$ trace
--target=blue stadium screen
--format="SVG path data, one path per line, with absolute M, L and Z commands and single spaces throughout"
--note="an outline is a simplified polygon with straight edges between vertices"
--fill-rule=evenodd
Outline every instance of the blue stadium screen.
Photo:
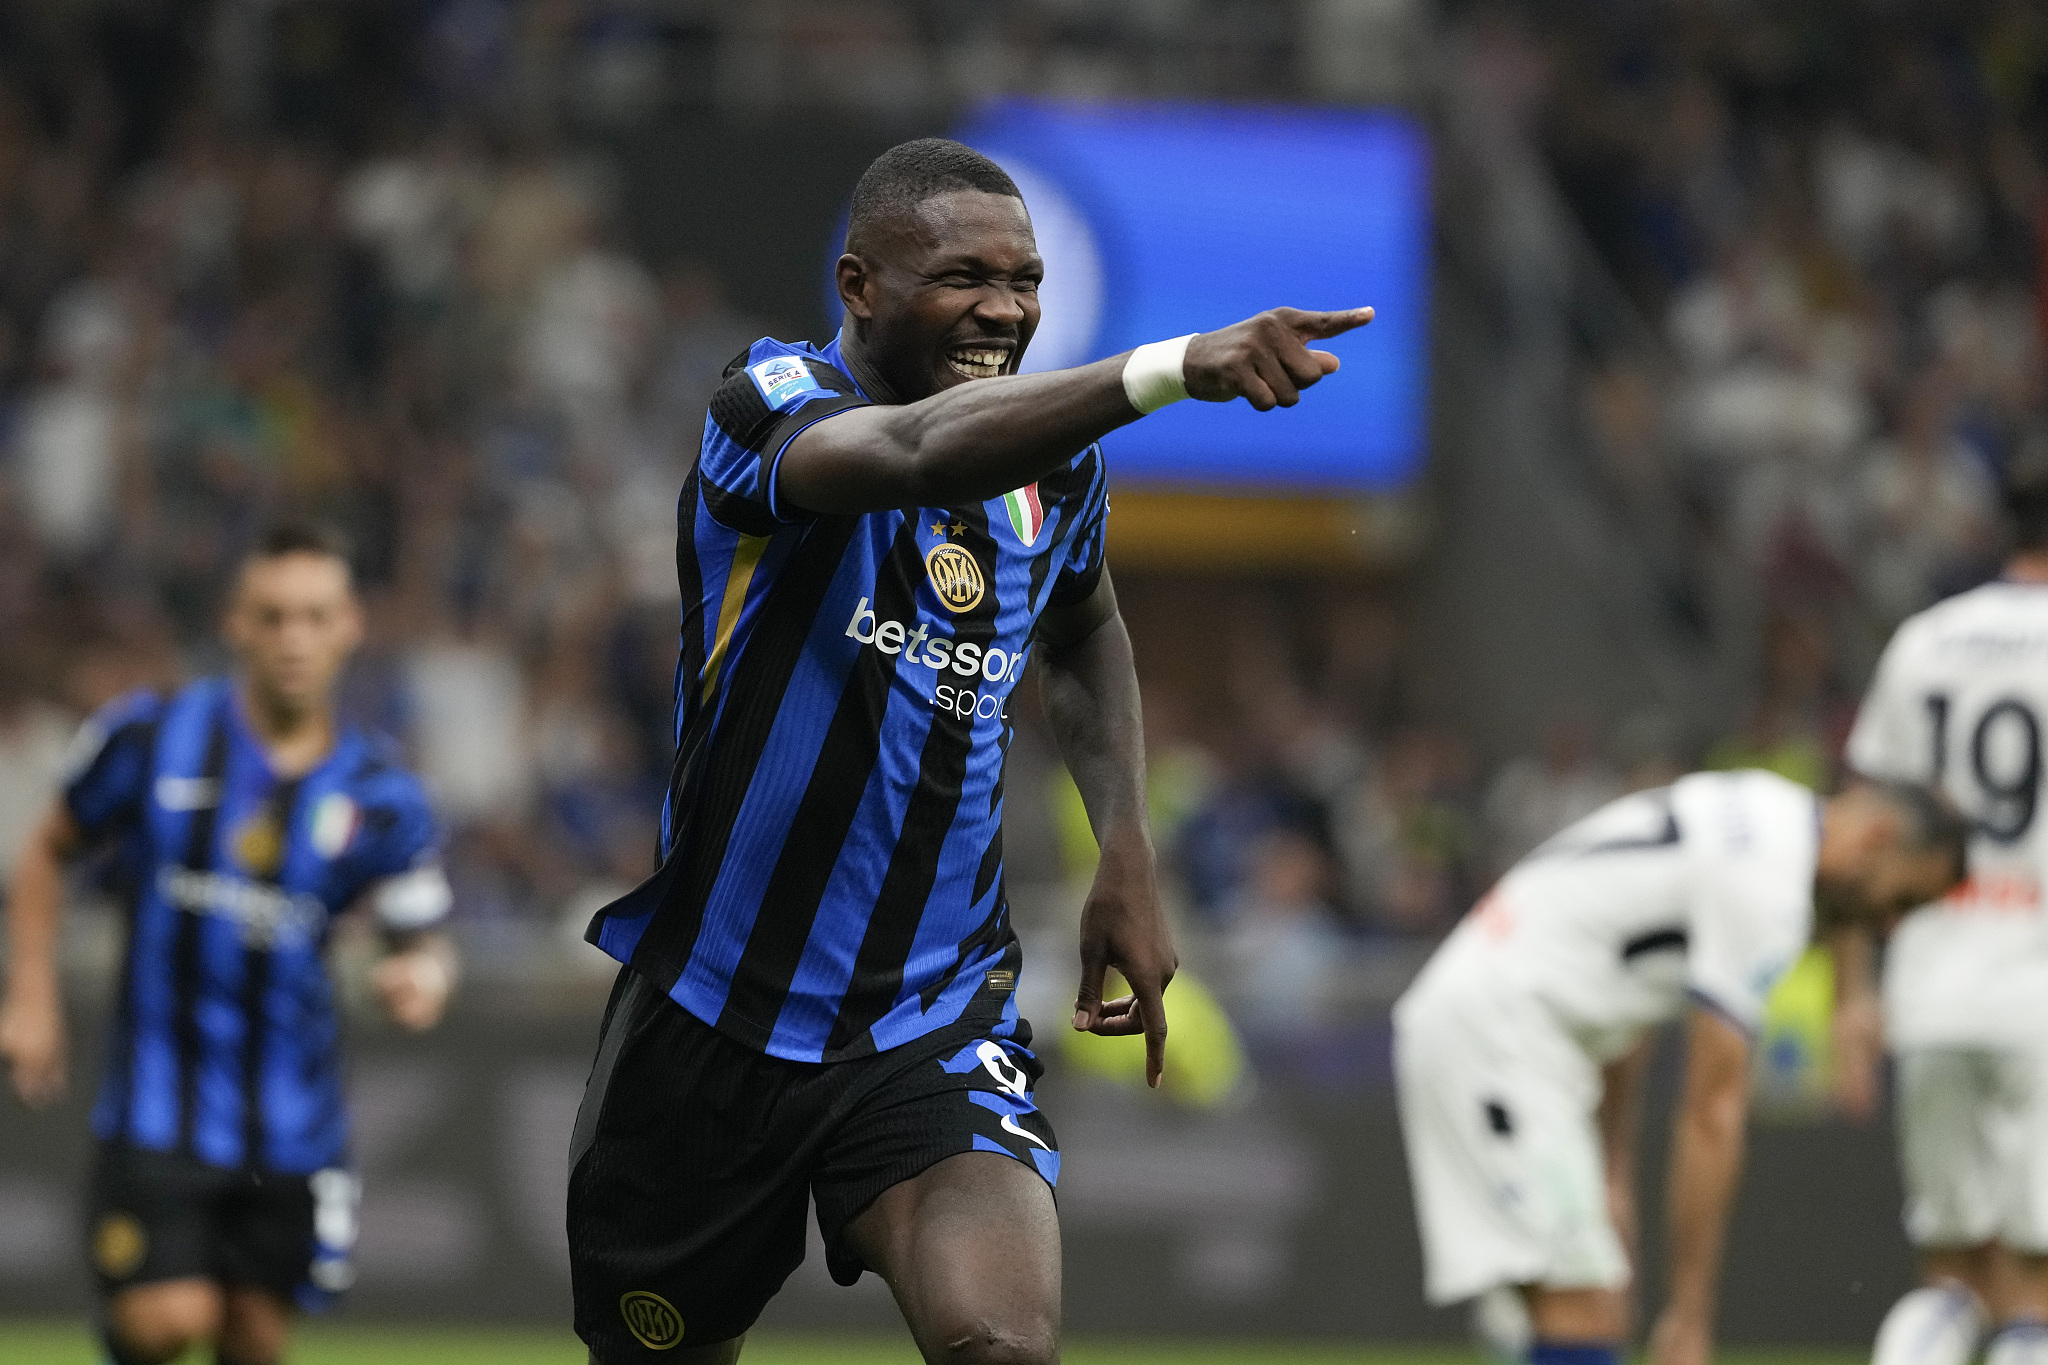
M 1322 345 L 1342 358 L 1343 368 L 1292 409 L 1259 414 L 1246 405 L 1178 404 L 1116 433 L 1105 444 L 1120 481 L 1381 490 L 1400 488 L 1419 473 L 1426 445 L 1430 188 L 1428 139 L 1418 122 L 1401 114 L 1188 105 L 1073 105 L 1009 101 L 985 108 L 955 135 L 1005 166 L 1025 193 L 1048 267 L 1043 322 L 1024 368 L 1059 368 L 1111 355 L 1145 342 L 1211 329 L 1281 303 L 1307 308 L 1376 307 L 1372 325 Z

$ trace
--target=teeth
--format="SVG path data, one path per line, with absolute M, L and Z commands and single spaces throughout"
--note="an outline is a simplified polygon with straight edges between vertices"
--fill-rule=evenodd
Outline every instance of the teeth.
M 1008 356 L 1007 351 L 997 348 L 984 348 L 965 347 L 955 349 L 948 354 L 948 364 L 958 372 L 970 378 L 984 378 L 995 377 L 1000 374 Z

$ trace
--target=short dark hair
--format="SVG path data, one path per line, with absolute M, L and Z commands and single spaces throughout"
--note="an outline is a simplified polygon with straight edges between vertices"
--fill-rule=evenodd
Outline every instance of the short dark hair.
M 899 144 L 878 156 L 863 173 L 854 190 L 847 234 L 847 249 L 858 254 L 878 230 L 937 195 L 958 190 L 974 190 L 1021 199 L 1021 193 L 1009 174 L 989 158 L 959 142 L 941 138 L 923 138 Z
M 244 558 L 245 563 L 300 554 L 308 554 L 337 560 L 352 570 L 352 547 L 339 531 L 320 522 L 293 520 L 273 524 L 258 537 Z
M 2048 430 L 2035 430 L 2008 458 L 2001 480 L 2005 509 L 2012 525 L 2014 548 L 2023 551 L 2048 550 Z
M 1915 853 L 1938 853 L 1944 855 L 1959 882 L 1967 873 L 1967 847 L 1973 831 L 1971 822 L 1944 793 L 1934 787 L 1917 783 L 1885 781 L 1868 783 L 1902 818 L 1905 829 L 1903 845 L 1907 851 Z

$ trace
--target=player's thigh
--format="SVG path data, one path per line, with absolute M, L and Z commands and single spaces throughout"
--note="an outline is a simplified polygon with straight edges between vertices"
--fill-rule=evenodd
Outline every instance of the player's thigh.
M 211 1279 L 191 1277 L 157 1281 L 125 1289 L 109 1296 L 104 1312 L 109 1330 L 128 1353 L 147 1360 L 173 1360 L 190 1345 L 216 1340 L 224 1320 L 221 1288 Z
M 690 1016 L 630 969 L 614 993 L 572 1144 L 568 1220 L 576 1331 L 604 1365 L 691 1359 L 676 1352 L 737 1341 L 803 1258 L 809 1176 L 828 1125 L 830 1069 L 786 1062 L 746 1049 Z
M 1910 1239 L 1920 1248 L 1970 1248 L 1997 1237 L 2007 1181 L 2001 1162 L 1994 1074 L 1984 1053 L 1958 1048 L 1915 1048 L 1902 1050 L 1897 1058 L 1896 1095 L 1901 1173 L 1906 1195 L 1906 1224 Z
M 812 1184 L 832 1275 L 846 1285 L 870 1269 L 888 1280 L 922 1348 L 934 1358 L 970 1360 L 1036 1360 L 1055 1349 L 1059 1317 L 1059 1236 L 1052 1192 L 1061 1169 L 1056 1134 L 1034 1101 L 1040 1065 L 1023 1043 L 960 1026 L 883 1054 L 853 1088 Z
M 245 1285 L 225 1287 L 222 1294 L 222 1325 L 218 1335 L 220 1359 L 228 1365 L 269 1365 L 283 1359 L 295 1311 L 290 1303 L 270 1291 Z
M 889 1284 L 922 1353 L 928 1361 L 1053 1362 L 1058 1356 L 1061 1259 L 1059 1231 L 1051 1190 L 1037 1173 L 1011 1157 L 990 1152 L 967 1152 L 948 1158 L 885 1191 L 849 1224 L 846 1237 L 857 1254 Z

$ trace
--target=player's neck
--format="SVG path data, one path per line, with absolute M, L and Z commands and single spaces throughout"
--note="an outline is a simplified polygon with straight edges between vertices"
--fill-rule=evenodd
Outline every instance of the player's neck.
M 264 693 L 245 682 L 238 690 L 242 712 L 252 732 L 264 748 L 273 769 L 281 776 L 298 776 L 318 765 L 334 745 L 334 726 L 331 706 L 324 700 L 310 706 L 298 706 Z
M 840 336 L 840 354 L 847 370 L 863 394 L 871 401 L 880 405 L 901 405 L 905 400 L 898 396 L 883 377 L 880 370 L 868 357 L 863 343 L 850 325 L 842 329 Z
M 2048 549 L 2022 551 L 2013 555 L 2005 564 L 2003 577 L 2012 582 L 2032 584 L 2048 584 Z

